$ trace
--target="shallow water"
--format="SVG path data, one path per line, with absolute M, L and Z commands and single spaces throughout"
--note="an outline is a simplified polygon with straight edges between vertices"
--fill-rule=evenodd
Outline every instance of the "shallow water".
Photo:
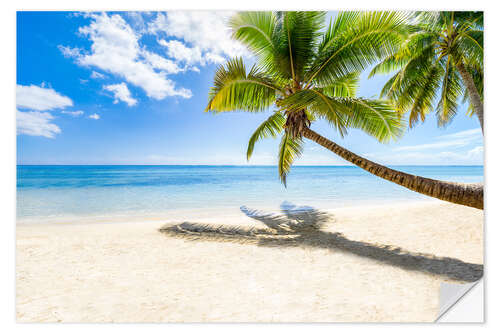
M 289 176 L 286 188 L 280 183 L 276 166 L 17 166 L 17 216 L 20 221 L 52 218 L 130 215 L 141 216 L 152 216 L 178 210 L 201 209 L 234 209 L 244 205 L 255 208 L 268 207 L 277 207 L 284 201 L 321 208 L 333 208 L 357 205 L 393 203 L 428 199 L 428 197 L 418 194 L 374 176 L 354 166 L 295 166 Z M 443 180 L 463 182 L 483 182 L 483 166 L 397 166 L 396 169 L 418 175 Z

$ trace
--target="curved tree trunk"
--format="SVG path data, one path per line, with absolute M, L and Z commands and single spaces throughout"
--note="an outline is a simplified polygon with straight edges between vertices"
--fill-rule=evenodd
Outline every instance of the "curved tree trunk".
M 398 171 L 373 162 L 353 153 L 346 149 L 323 137 L 306 126 L 302 131 L 302 136 L 319 144 L 351 163 L 377 176 L 407 188 L 413 191 L 442 200 L 479 209 L 483 209 L 483 184 L 466 184 L 442 181 L 413 175 Z
M 457 68 L 465 84 L 467 90 L 469 94 L 472 105 L 477 116 L 478 117 L 483 134 L 484 134 L 483 123 L 483 103 L 480 96 L 476 86 L 470 73 L 466 69 L 461 61 L 457 66 Z

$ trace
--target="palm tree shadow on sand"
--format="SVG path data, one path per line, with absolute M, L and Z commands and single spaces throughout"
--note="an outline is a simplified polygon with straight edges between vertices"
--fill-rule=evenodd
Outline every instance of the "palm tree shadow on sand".
M 471 282 L 478 280 L 483 274 L 483 265 L 468 263 L 455 258 L 439 257 L 423 253 L 413 253 L 391 245 L 372 244 L 348 239 L 341 233 L 320 230 L 325 223 L 335 221 L 334 216 L 307 206 L 299 207 L 284 201 L 281 206 L 282 214 L 272 214 L 250 209 L 244 206 L 240 208 L 245 215 L 264 224 L 265 228 L 216 225 L 186 222 L 178 224 L 169 224 L 159 229 L 159 231 L 171 236 L 181 237 L 192 240 L 227 241 L 271 247 L 307 247 L 325 249 L 333 251 L 341 251 L 362 257 L 368 258 L 407 270 L 419 271 L 430 274 L 443 276 L 453 280 Z

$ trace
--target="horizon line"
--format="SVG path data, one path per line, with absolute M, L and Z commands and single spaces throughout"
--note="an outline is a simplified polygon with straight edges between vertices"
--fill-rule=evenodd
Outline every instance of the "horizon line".
M 33 164 L 30 163 L 26 164 L 16 164 L 16 166 L 209 166 L 220 167 L 224 166 L 241 167 L 272 167 L 277 165 L 275 164 L 250 165 L 246 164 L 48 164 Z M 484 167 L 484 164 L 387 164 L 387 166 L 447 166 L 451 167 L 470 166 L 479 166 Z M 359 167 L 355 165 L 326 165 L 322 164 L 320 165 L 308 164 L 306 165 L 294 165 L 291 167 Z

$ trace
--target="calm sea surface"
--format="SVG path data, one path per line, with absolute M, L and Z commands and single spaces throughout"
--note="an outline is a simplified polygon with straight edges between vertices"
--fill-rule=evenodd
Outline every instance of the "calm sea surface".
M 295 166 L 289 176 L 287 189 L 280 184 L 276 166 L 68 166 L 17 166 L 17 216 L 19 221 L 53 218 L 107 216 L 132 214 L 136 216 L 151 216 L 177 210 L 225 208 L 236 208 L 243 206 L 259 208 L 266 207 L 276 207 L 284 201 L 321 208 L 333 208 L 346 206 L 424 200 L 426 197 L 376 177 L 354 166 Z M 395 169 L 418 175 L 437 179 L 464 182 L 483 182 L 483 166 L 399 166 Z

